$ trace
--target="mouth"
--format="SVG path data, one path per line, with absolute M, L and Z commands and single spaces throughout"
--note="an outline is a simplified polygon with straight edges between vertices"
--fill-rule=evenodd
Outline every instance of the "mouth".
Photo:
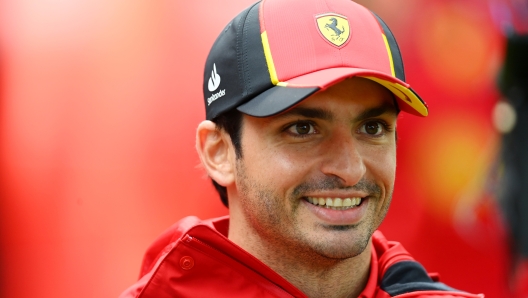
M 341 198 L 334 198 L 312 197 L 304 197 L 304 199 L 311 204 L 317 206 L 335 210 L 346 210 L 350 209 L 355 208 L 361 205 L 363 199 L 359 197 Z

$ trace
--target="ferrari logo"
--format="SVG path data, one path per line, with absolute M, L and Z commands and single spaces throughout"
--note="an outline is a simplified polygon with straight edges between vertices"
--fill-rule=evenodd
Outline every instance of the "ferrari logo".
M 338 47 L 340 47 L 346 43 L 350 35 L 350 27 L 347 18 L 343 16 L 334 13 L 325 14 L 316 16 L 317 27 L 324 38 L 332 44 Z

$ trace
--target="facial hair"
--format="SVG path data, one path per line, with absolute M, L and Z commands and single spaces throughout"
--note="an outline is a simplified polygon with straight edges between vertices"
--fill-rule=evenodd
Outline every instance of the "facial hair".
M 307 227 L 296 215 L 305 194 L 323 191 L 355 191 L 367 193 L 370 200 L 376 201 L 381 199 L 382 190 L 375 182 L 365 179 L 360 180 L 357 184 L 350 186 L 343 185 L 342 181 L 336 176 L 326 176 L 302 182 L 292 189 L 291 194 L 281 196 L 273 186 L 265 185 L 257 178 L 247 176 L 242 160 L 238 160 L 237 165 L 237 186 L 239 190 L 242 208 L 247 221 L 254 233 L 272 245 L 283 246 L 289 251 L 299 255 L 303 254 L 310 255 L 317 254 L 326 258 L 339 259 L 354 257 L 362 253 L 369 243 L 372 233 L 376 230 L 387 211 L 389 204 L 385 204 L 384 209 L 377 211 L 382 214 L 381 218 L 376 219 L 376 214 L 369 213 L 363 222 L 368 222 L 355 225 L 336 226 L 332 225 L 320 225 L 316 227 Z M 327 231 L 316 238 L 312 235 L 316 231 Z M 349 231 L 355 231 L 352 240 Z M 391 194 L 387 198 L 390 202 Z

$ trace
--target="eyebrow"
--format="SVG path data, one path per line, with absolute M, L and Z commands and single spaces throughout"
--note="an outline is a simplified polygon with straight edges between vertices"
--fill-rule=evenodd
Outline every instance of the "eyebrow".
M 300 116 L 310 118 L 320 119 L 329 121 L 334 119 L 333 113 L 325 109 L 319 108 L 296 107 L 286 112 L 275 116 L 278 118 L 284 118 L 294 116 Z M 380 116 L 384 114 L 392 114 L 397 117 L 398 113 L 397 110 L 391 105 L 387 104 L 383 104 L 383 105 L 371 108 L 369 108 L 362 112 L 354 118 L 354 122 L 355 122 L 370 118 Z
M 383 105 L 365 110 L 355 117 L 354 121 L 359 121 L 370 118 L 380 116 L 384 114 L 391 114 L 395 116 L 395 118 L 398 114 L 397 110 L 391 105 L 387 104 L 383 104 Z

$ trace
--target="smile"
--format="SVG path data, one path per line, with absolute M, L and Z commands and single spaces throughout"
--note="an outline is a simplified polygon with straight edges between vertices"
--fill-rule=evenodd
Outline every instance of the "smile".
M 306 200 L 310 203 L 314 205 L 329 208 L 335 210 L 345 210 L 357 207 L 361 204 L 362 199 L 358 197 L 348 198 L 343 199 L 341 198 L 322 198 L 310 197 L 306 197 Z

